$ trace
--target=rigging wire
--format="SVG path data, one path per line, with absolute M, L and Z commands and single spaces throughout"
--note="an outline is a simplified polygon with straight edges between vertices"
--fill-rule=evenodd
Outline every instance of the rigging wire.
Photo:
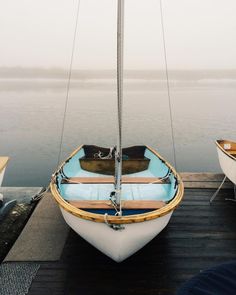
M 67 109 L 68 107 L 69 93 L 71 81 L 72 67 L 74 56 L 75 47 L 76 39 L 78 24 L 79 13 L 80 5 L 80 0 L 78 0 L 78 2 L 76 12 L 75 28 L 73 38 L 71 55 L 69 69 L 67 86 L 66 93 L 66 97 L 65 101 L 64 110 L 63 116 L 61 133 L 59 147 L 59 151 L 58 155 L 57 166 L 59 166 L 62 151 L 63 137 L 64 139 L 65 124 Z
M 160 5 L 161 23 L 162 32 L 163 44 L 164 53 L 165 65 L 165 69 L 167 85 L 168 102 L 169 106 L 170 124 L 171 128 L 172 146 L 173 150 L 174 162 L 175 167 L 177 170 L 176 152 L 175 143 L 174 133 L 173 118 L 172 105 L 171 101 L 170 88 L 169 77 L 168 70 L 167 55 L 166 48 L 165 33 L 164 26 L 163 9 L 162 0 L 160 0 Z

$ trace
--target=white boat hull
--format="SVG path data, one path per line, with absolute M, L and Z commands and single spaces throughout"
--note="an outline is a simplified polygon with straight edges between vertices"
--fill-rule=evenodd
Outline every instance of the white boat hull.
M 235 184 L 236 184 L 236 163 L 235 159 L 232 158 L 224 152 L 217 146 L 217 151 L 220 165 L 222 170 L 227 177 Z
M 133 152 L 141 151 L 142 155 L 135 156 L 132 161 L 126 163 L 129 167 L 130 174 L 124 174 L 123 179 L 121 208 L 122 206 L 122 214 L 118 215 L 114 209 L 114 205 L 109 197 L 114 187 L 113 179 L 111 179 L 112 183 L 107 182 L 110 178 L 105 174 L 88 171 L 80 167 L 80 159 L 88 159 L 93 169 L 97 167 L 97 160 L 92 157 L 92 162 L 90 157 L 86 158 L 84 147 L 93 149 L 97 146 L 81 146 L 70 155 L 68 159 L 64 161 L 52 177 L 50 185 L 51 191 L 53 196 L 58 203 L 61 211 L 66 222 L 72 229 L 93 246 L 112 259 L 117 262 L 121 262 L 142 248 L 164 229 L 167 225 L 173 212 L 182 200 L 184 190 L 182 181 L 172 166 L 162 159 L 160 155 L 149 147 L 141 146 L 136 146 L 125 149 L 126 153 L 131 157 Z M 143 169 L 143 162 L 141 163 L 142 171 L 136 172 L 136 165 L 140 169 L 140 160 L 148 160 L 148 164 Z M 104 172 L 108 171 L 107 165 L 104 169 Z M 99 162 L 99 170 L 102 164 Z M 144 180 L 148 182 L 143 183 Z
M 143 247 L 149 242 L 165 228 L 169 221 L 173 211 L 161 217 L 147 221 L 138 223 L 124 224 L 125 229 L 121 230 L 115 230 L 111 228 L 105 223 L 99 223 L 87 220 L 77 217 L 60 207 L 61 211 L 66 222 L 72 229 L 87 241 L 103 253 L 112 259 L 117 262 L 121 262 L 139 250 Z
M 0 187 L 2 184 L 3 180 L 7 164 L 8 164 L 9 158 L 7 157 L 0 157 Z
M 0 172 L 0 187 L 2 184 L 3 180 L 6 168 L 2 168 L 4 169 Z

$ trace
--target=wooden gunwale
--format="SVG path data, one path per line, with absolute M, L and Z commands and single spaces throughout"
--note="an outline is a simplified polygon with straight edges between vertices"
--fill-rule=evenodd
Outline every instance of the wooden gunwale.
M 226 140 L 216 140 L 215 143 L 218 148 L 225 154 L 230 158 L 235 161 L 236 161 L 236 158 L 228 152 L 230 152 L 230 150 L 225 150 L 221 144 L 221 143 L 228 144 L 226 143 L 233 144 L 235 145 L 236 143 L 232 141 Z
M 0 174 L 2 172 L 7 165 L 9 161 L 9 157 L 2 157 L 1 155 L 0 160 Z
M 178 189 L 175 196 L 172 201 L 163 207 L 159 209 L 146 213 L 132 215 L 126 216 L 115 216 L 107 215 L 106 221 L 113 224 L 125 224 L 142 222 L 158 218 L 167 214 L 173 211 L 179 204 L 183 197 L 184 190 L 184 186 L 182 181 L 180 177 L 172 166 L 167 162 L 154 150 L 148 146 L 145 147 L 148 149 L 166 164 L 167 167 L 172 171 L 173 175 L 177 178 L 178 184 Z M 59 167 L 56 171 L 50 183 L 50 187 L 52 194 L 57 202 L 63 209 L 75 216 L 88 220 L 100 223 L 105 223 L 104 215 L 100 214 L 91 213 L 77 208 L 65 201 L 58 191 L 57 186 L 55 182 L 55 174 L 64 166 L 66 162 L 78 152 L 84 146 L 82 145 L 74 151 Z

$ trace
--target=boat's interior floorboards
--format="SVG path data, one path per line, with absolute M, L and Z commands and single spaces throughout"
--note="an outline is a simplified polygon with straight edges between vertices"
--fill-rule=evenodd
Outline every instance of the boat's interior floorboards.
M 174 295 L 179 286 L 188 279 L 205 269 L 221 263 L 236 259 L 236 203 L 223 200 L 233 197 L 233 189 L 221 190 L 211 206 L 209 200 L 215 190 L 209 189 L 185 189 L 185 196 L 180 206 L 174 213 L 169 224 L 162 232 L 140 251 L 120 264 L 114 262 L 89 244 L 71 230 L 69 235 L 60 262 L 46 262 L 42 263 L 29 291 L 28 295 L 46 295 L 50 294 L 63 295 L 91 295 L 104 294 L 149 295 L 153 294 L 164 295 Z

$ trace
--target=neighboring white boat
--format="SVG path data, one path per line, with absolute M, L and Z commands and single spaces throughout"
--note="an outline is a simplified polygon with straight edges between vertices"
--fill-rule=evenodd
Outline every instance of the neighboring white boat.
M 233 182 L 234 184 L 234 199 L 231 199 L 227 198 L 226 200 L 236 201 L 236 143 L 232 141 L 228 140 L 224 140 L 220 139 L 222 140 L 216 140 L 215 142 L 217 150 L 220 165 L 222 170 L 225 175 L 225 176 L 221 183 L 219 187 L 213 195 L 210 200 L 210 203 L 214 200 L 217 195 L 222 187 L 226 179 L 227 178 Z
M 117 53 L 117 90 L 118 124 L 117 145 L 109 149 L 90 145 L 81 146 L 57 169 L 52 177 L 50 185 L 52 194 L 58 203 L 65 220 L 71 228 L 99 250 L 117 262 L 122 261 L 140 249 L 162 231 L 168 223 L 173 212 L 182 199 L 184 190 L 182 181 L 172 166 L 168 163 L 154 150 L 146 146 L 136 146 L 124 149 L 122 145 L 122 108 L 123 86 L 123 44 L 124 0 L 118 0 Z
M 235 184 L 236 184 L 236 142 L 235 142 L 228 140 L 218 140 L 214 143 L 216 143 L 217 151 L 220 165 L 222 170 L 227 177 Z
M 14 206 L 17 202 L 16 200 L 12 200 L 5 202 L 4 203 L 4 199 L 3 194 L 0 193 L 0 223 L 6 215 Z M 0 157 L 0 185 L 1 187 L 4 176 L 7 164 L 8 164 L 9 158 L 10 157 Z
M 8 164 L 9 158 L 10 157 L 1 157 L 0 155 L 0 185 L 1 187 L 4 176 L 7 164 Z

